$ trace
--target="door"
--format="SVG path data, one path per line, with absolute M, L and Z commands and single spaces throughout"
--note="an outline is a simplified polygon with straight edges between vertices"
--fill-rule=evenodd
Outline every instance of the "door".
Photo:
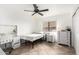
M 73 18 L 73 22 L 72 20 L 73 24 L 73 33 L 74 45 L 76 52 L 76 54 L 79 54 L 79 8 L 78 11 L 77 11 L 75 16 Z

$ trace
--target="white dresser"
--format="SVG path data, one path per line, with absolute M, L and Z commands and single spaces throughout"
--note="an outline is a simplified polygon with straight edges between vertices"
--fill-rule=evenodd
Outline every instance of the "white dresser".
M 64 44 L 70 46 L 70 31 L 59 31 L 58 34 L 58 43 L 60 44 Z

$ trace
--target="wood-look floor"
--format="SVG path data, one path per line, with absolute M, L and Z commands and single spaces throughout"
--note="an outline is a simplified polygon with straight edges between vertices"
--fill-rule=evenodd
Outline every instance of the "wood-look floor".
M 26 44 L 28 45 L 24 45 L 18 48 L 13 50 L 11 54 L 12 55 L 74 55 L 75 53 L 74 49 L 67 46 L 59 45 L 55 43 L 53 43 L 43 42 L 45 41 L 38 43 L 35 44 L 33 50 L 30 45 Z

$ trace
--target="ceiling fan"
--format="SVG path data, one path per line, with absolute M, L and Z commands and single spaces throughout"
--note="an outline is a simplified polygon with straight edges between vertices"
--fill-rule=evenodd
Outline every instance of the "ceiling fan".
M 34 11 L 29 10 L 25 10 L 23 11 L 34 12 L 32 15 L 32 16 L 36 14 L 37 13 L 42 16 L 44 15 L 40 12 L 44 12 L 50 10 L 48 9 L 39 10 L 37 5 L 35 4 L 33 4 L 34 10 Z

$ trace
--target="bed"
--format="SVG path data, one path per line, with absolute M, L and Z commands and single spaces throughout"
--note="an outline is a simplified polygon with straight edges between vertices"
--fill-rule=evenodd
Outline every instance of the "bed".
M 26 40 L 31 42 L 32 44 L 32 49 L 34 46 L 33 42 L 41 38 L 43 38 L 44 34 L 29 34 L 25 36 L 20 36 L 20 39 Z
M 25 36 L 21 36 L 21 39 L 28 40 L 32 42 L 39 39 L 43 37 L 43 34 L 29 34 Z

